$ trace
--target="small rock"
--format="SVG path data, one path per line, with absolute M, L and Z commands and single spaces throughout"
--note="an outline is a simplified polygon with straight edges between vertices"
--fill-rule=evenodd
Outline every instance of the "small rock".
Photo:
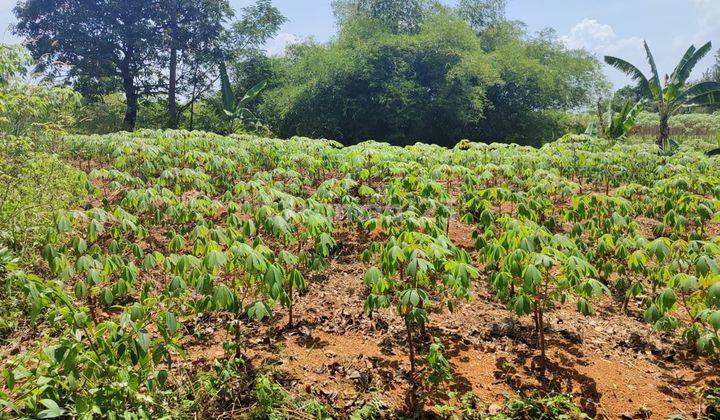
M 348 378 L 352 380 L 359 380 L 361 377 L 361 373 L 357 370 L 351 370 L 348 374 Z
M 502 412 L 502 408 L 500 405 L 496 404 L 491 404 L 488 408 L 488 414 L 492 416 L 497 415 Z

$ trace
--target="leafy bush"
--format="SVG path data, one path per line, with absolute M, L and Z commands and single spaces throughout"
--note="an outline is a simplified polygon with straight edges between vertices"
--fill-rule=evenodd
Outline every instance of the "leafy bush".
M 566 394 L 551 394 L 541 397 L 535 395 L 522 399 L 512 399 L 507 402 L 505 414 L 508 418 L 515 419 L 526 419 L 549 420 L 563 419 L 572 420 L 590 419 L 591 417 L 584 413 L 574 403 L 571 396 Z
M 0 241 L 17 253 L 25 255 L 31 250 L 41 246 L 46 229 L 50 226 L 57 211 L 73 207 L 78 204 L 85 191 L 86 181 L 85 174 L 72 167 L 54 155 L 38 152 L 39 143 L 26 138 L 0 135 Z

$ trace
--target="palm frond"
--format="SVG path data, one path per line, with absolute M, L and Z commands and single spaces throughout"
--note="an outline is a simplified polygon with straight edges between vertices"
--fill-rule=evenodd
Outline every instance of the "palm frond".
M 687 88 L 675 101 L 674 109 L 676 110 L 685 105 L 698 106 L 712 105 L 720 103 L 720 82 L 710 81 L 698 83 Z
M 683 57 L 676 67 L 671 76 L 671 80 L 674 81 L 679 80 L 678 77 L 685 65 L 692 57 L 696 50 L 697 49 L 692 44 L 685 53 Z
M 228 75 L 226 66 L 224 60 L 220 60 L 219 66 L 221 86 L 222 103 L 223 109 L 227 115 L 232 115 L 236 110 L 236 99 L 232 89 Z
M 712 49 L 712 42 L 708 42 L 696 50 L 692 45 L 688 51 L 689 52 L 693 51 L 689 57 L 684 56 L 673 75 L 673 80 L 683 84 L 687 81 L 697 63 L 705 57 Z
M 687 103 L 692 106 L 716 106 L 720 105 L 720 91 L 716 91 L 705 94 L 699 95 L 688 100 Z
M 268 81 L 265 80 L 255 85 L 249 89 L 240 101 L 241 105 L 242 105 L 258 96 L 261 91 L 265 89 L 268 85 Z
M 649 83 L 646 77 L 639 69 L 632 64 L 622 59 L 611 56 L 605 56 L 604 58 L 606 63 L 625 73 L 638 83 L 638 86 L 642 95 L 650 99 L 654 99 L 651 92 Z
M 644 46 L 648 62 L 650 64 L 652 75 L 653 76 L 649 81 L 649 87 L 654 96 L 663 102 L 663 89 L 661 84 L 659 75 L 655 61 L 647 43 L 644 40 Z

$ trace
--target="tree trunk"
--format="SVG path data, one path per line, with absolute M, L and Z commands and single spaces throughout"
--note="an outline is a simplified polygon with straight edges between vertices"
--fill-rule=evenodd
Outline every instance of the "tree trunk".
M 137 118 L 138 96 L 134 82 L 133 74 L 127 68 L 121 70 L 123 81 L 123 88 L 126 98 L 126 110 L 123 122 L 123 130 L 131 132 L 135 130 L 135 127 Z
M 189 130 L 192 131 L 194 130 L 194 101 L 193 101 L 190 106 L 190 115 L 189 126 Z
M 660 115 L 660 119 L 659 136 L 657 140 L 658 146 L 664 149 L 669 143 L 670 132 L 669 123 L 669 115 L 666 113 L 661 111 Z
M 197 64 L 195 67 L 193 81 L 193 87 L 190 106 L 189 130 L 192 131 L 194 130 L 194 106 L 197 87 Z
M 176 39 L 178 35 L 178 30 L 177 17 L 178 9 L 177 0 L 171 0 L 170 21 L 170 30 L 171 44 L 169 70 L 168 104 L 168 125 L 170 129 L 178 129 L 178 120 L 176 96 L 177 80 L 177 44 Z

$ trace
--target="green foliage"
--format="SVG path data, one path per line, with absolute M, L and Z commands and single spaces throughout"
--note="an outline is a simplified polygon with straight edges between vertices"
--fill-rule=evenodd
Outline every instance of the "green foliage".
M 443 15 L 430 19 L 416 35 L 397 35 L 362 26 L 359 22 L 344 27 L 337 42 L 329 45 L 308 45 L 297 47 L 284 65 L 278 80 L 265 95 L 261 111 L 281 136 L 308 135 L 330 138 L 349 143 L 371 138 L 383 139 L 396 144 L 408 144 L 422 140 L 451 145 L 456 139 L 472 136 L 463 128 L 482 118 L 484 105 L 484 85 L 495 78 L 488 64 L 479 57 L 480 49 L 472 31 L 460 20 Z
M 19 78 L 26 73 L 27 69 L 31 61 L 27 50 L 20 46 L 15 46 L 3 44 L 0 44 L 0 88 L 7 89 L 10 84 L 16 83 Z
M 662 149 L 669 150 L 670 142 L 669 118 L 684 111 L 687 106 L 706 106 L 720 103 L 720 82 L 706 81 L 688 85 L 688 81 L 693 69 L 697 64 L 711 49 L 711 43 L 709 42 L 699 48 L 691 45 L 671 75 L 666 78 L 664 86 L 661 82 L 654 58 L 647 44 L 644 45 L 651 70 L 650 78 L 646 77 L 637 67 L 622 59 L 610 56 L 605 57 L 605 62 L 625 73 L 637 82 L 638 91 L 646 101 L 652 103 L 659 113 L 660 125 L 657 143 Z
M 80 2 L 66 1 L 48 2 L 36 0 L 19 2 L 14 11 L 18 21 L 15 30 L 16 34 L 26 37 L 29 41 L 27 45 L 37 63 L 52 72 L 58 72 L 55 62 L 72 65 L 67 75 L 68 79 L 101 82 L 113 79 L 122 87 L 127 99 L 124 127 L 130 130 L 134 129 L 137 112 L 137 102 L 147 89 L 160 83 L 161 76 L 159 69 L 164 40 L 161 32 L 156 29 L 155 22 L 163 21 L 161 11 L 152 4 L 142 1 L 132 0 L 119 5 L 108 3 L 97 5 Z
M 45 140 L 49 143 L 38 143 L 44 147 L 52 147 L 50 140 L 64 133 L 75 124 L 77 114 L 80 104 L 80 95 L 68 88 L 62 87 L 54 87 L 44 84 L 26 84 L 23 79 L 32 63 L 27 51 L 24 47 L 0 44 L 0 134 L 15 136 L 31 136 L 38 140 Z
M 14 252 L 23 255 L 39 243 L 56 211 L 75 205 L 83 194 L 85 179 L 82 174 L 50 153 L 57 147 L 58 138 L 74 123 L 74 112 L 79 99 L 77 94 L 66 88 L 47 87 L 43 85 L 26 85 L 21 79 L 31 62 L 23 48 L 0 45 L 0 244 L 11 247 Z
M 507 4 L 507 0 L 459 0 L 457 4 L 457 13 L 467 21 L 471 28 L 475 30 L 479 35 L 490 27 L 503 21 L 505 17 L 505 9 Z
M 232 132 L 239 131 L 234 127 L 232 127 L 233 123 L 237 121 L 242 128 L 245 124 L 254 123 L 258 123 L 257 119 L 247 107 L 248 103 L 256 99 L 259 94 L 267 87 L 268 81 L 261 82 L 251 88 L 242 98 L 238 99 L 232 89 L 224 61 L 221 61 L 219 66 L 220 72 L 222 107 L 226 117 L 227 117 L 232 128 L 227 131 Z
M 541 33 L 537 37 L 528 39 L 522 28 L 513 27 L 513 23 L 507 22 L 494 29 L 487 31 L 480 37 L 481 43 L 493 67 L 499 74 L 498 83 L 491 85 L 486 94 L 489 107 L 480 126 L 480 134 L 475 138 L 537 146 L 546 141 L 557 138 L 567 132 L 551 111 L 574 109 L 590 105 L 592 95 L 597 91 L 606 89 L 599 63 L 584 50 L 568 50 L 550 33 Z
M 19 254 L 27 255 L 39 246 L 57 211 L 76 205 L 85 192 L 86 180 L 84 175 L 55 156 L 36 151 L 42 142 L 35 142 L 25 138 L 0 135 L 0 194 L 3 198 L 0 202 L 0 241 Z
M 522 399 L 514 399 L 507 401 L 505 414 L 510 418 L 530 418 L 542 420 L 561 419 L 590 419 L 590 417 L 577 407 L 570 396 L 566 394 L 550 394 L 543 397 L 536 396 L 532 396 Z
M 642 103 L 636 103 L 626 102 L 618 112 L 611 111 L 609 115 L 609 122 L 604 132 L 607 138 L 615 140 L 626 138 L 634 127 L 639 114 L 643 111 L 643 107 Z
M 305 44 L 292 47 L 287 57 L 276 59 L 273 65 L 275 73 L 267 92 L 262 95 L 261 113 L 275 132 L 285 138 L 297 135 L 330 138 L 349 144 L 369 139 L 384 140 L 397 145 L 413 144 L 418 141 L 451 146 L 462 138 L 494 140 L 536 145 L 565 133 L 567 127 L 555 111 L 579 107 L 587 103 L 591 93 L 602 81 L 599 63 L 584 51 L 568 51 L 551 33 L 529 38 L 523 31 L 486 31 L 480 37 L 453 9 L 427 9 L 415 30 L 389 30 L 366 19 L 352 18 L 343 21 L 337 40 L 325 45 Z M 496 23 L 503 28 L 511 23 Z
M 704 392 L 705 403 L 706 405 L 705 412 L 704 414 L 709 418 L 715 418 L 720 416 L 720 387 L 713 387 Z
M 287 331 L 311 329 L 314 323 L 295 319 L 294 308 L 309 301 L 329 269 L 353 254 L 365 265 L 364 288 L 355 288 L 372 323 L 396 322 L 408 360 L 411 403 L 433 394 L 453 375 L 449 354 L 455 343 L 430 339 L 447 313 L 473 305 L 473 291 L 487 281 L 503 304 L 519 316 L 532 315 L 542 357 L 554 358 L 554 351 L 544 355 L 547 315 L 559 308 L 575 307 L 583 315 L 593 315 L 595 299 L 609 295 L 605 304 L 642 314 L 649 327 L 659 330 L 696 354 L 717 354 L 720 349 L 720 244 L 711 226 L 719 219 L 720 179 L 714 159 L 685 144 L 673 156 L 658 156 L 656 146 L 570 135 L 540 148 L 466 142 L 454 149 L 419 144 L 402 148 L 372 141 L 346 148 L 333 141 L 299 138 L 288 140 L 177 131 L 142 131 L 101 136 L 66 136 L 56 145 L 62 157 L 89 171 L 84 187 L 94 195 L 82 208 L 72 202 L 51 217 L 40 254 L 44 261 L 38 270 L 0 250 L 5 282 L 24 294 L 23 316 L 32 321 L 42 341 L 7 361 L 5 392 L 0 398 L 8 416 L 90 416 L 95 412 L 133 413 L 140 417 L 181 416 L 207 401 L 205 417 L 225 411 L 232 404 L 250 416 L 255 408 L 259 417 L 304 415 L 323 417 L 340 414 L 313 399 L 308 400 L 270 380 L 265 367 L 250 366 L 245 355 L 254 353 L 261 322 L 279 334 L 272 340 L 281 343 Z M 188 382 L 187 342 L 207 339 L 207 321 L 224 351 L 212 373 L 203 373 Z M 550 396 L 511 403 L 506 412 L 517 417 L 578 415 L 565 396 Z M 382 407 L 368 403 L 357 415 L 377 413 Z M 464 226 L 472 235 L 455 241 Z
M 452 375 L 450 365 L 444 354 L 445 349 L 441 342 L 436 338 L 435 338 L 429 348 L 427 359 L 428 366 L 430 371 L 427 379 L 433 386 L 437 386 L 443 382 L 452 380 Z
M 394 34 L 417 33 L 428 16 L 432 2 L 428 0 L 333 0 L 332 5 L 335 16 L 340 27 L 355 21 L 367 21 L 372 25 Z

